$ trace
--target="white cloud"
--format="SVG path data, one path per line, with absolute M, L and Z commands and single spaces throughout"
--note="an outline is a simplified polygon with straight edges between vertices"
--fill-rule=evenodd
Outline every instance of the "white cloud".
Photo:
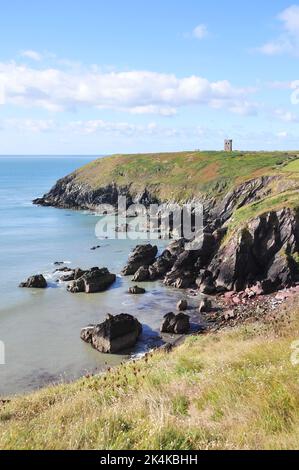
M 290 123 L 294 123 L 298 122 L 298 116 L 294 113 L 290 111 L 282 109 L 277 109 L 274 111 L 274 115 L 279 119 L 282 121 Z
M 281 32 L 279 36 L 271 41 L 267 42 L 258 49 L 262 54 L 269 55 L 275 55 L 287 53 L 299 56 L 299 5 L 292 5 L 281 12 L 277 17 L 281 24 Z
M 181 107 L 193 105 L 203 105 L 234 110 L 248 105 L 248 94 L 253 93 L 254 89 L 236 87 L 226 80 L 212 82 L 202 77 L 196 75 L 180 78 L 172 74 L 165 74 L 146 71 L 111 72 L 102 72 L 96 68 L 78 69 L 36 68 L 11 62 L 9 63 L 0 63 L 0 82 L 2 86 L 2 101 L 8 104 L 25 107 L 38 107 L 54 112 L 84 108 L 95 108 L 127 111 L 136 114 L 149 114 L 172 115 Z
M 208 29 L 206 25 L 204 24 L 199 24 L 199 25 L 195 27 L 192 34 L 196 39 L 200 39 L 200 40 L 204 38 L 208 35 Z
M 6 119 L 1 122 L 2 127 L 7 129 L 21 131 L 21 132 L 38 133 L 47 132 L 55 130 L 58 126 L 53 120 L 33 119 Z
M 284 139 L 288 137 L 288 132 L 284 131 L 281 131 L 277 133 L 277 137 L 283 139 Z
M 27 58 L 32 59 L 30 60 L 36 61 L 38 62 L 42 60 L 42 55 L 36 51 L 32 50 L 26 50 L 21 52 L 21 56 Z

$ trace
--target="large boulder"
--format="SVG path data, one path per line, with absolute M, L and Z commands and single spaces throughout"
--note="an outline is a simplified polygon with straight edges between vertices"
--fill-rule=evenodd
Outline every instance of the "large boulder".
M 77 293 L 84 292 L 89 294 L 96 293 L 104 291 L 110 287 L 114 283 L 116 279 L 116 275 L 109 272 L 107 268 L 102 268 L 102 269 L 95 267 L 88 271 L 84 272 L 84 274 L 76 280 L 71 283 L 67 288 L 69 292 L 73 293 Z
M 176 334 L 185 334 L 189 333 L 190 329 L 190 317 L 184 313 L 180 313 L 176 315 L 174 313 L 170 312 L 164 316 L 164 320 L 162 325 L 161 328 L 161 333 Z
M 108 315 L 106 319 L 103 323 L 96 325 L 91 325 L 81 330 L 81 339 L 90 344 L 98 351 L 102 353 L 116 354 L 133 348 L 142 332 L 142 326 L 137 319 L 130 315 L 126 314 L 121 314 L 116 316 Z
M 158 252 L 157 246 L 153 246 L 150 244 L 146 245 L 138 245 L 134 250 L 130 256 L 127 264 L 123 270 L 122 273 L 124 276 L 133 275 L 137 272 L 140 267 L 145 266 L 149 266 L 154 262 Z
M 47 288 L 47 282 L 43 275 L 39 274 L 41 275 L 35 275 L 31 277 L 28 278 L 27 281 L 21 283 L 19 287 L 24 288 L 32 288 L 43 289 Z

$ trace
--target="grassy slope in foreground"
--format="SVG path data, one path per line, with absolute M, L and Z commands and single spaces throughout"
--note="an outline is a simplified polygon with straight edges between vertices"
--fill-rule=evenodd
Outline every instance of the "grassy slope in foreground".
M 298 308 L 294 306 L 292 314 L 281 311 L 277 320 L 267 324 L 253 324 L 207 336 L 191 337 L 171 354 L 159 352 L 136 363 L 128 363 L 102 376 L 81 379 L 78 383 L 49 388 L 25 397 L 15 398 L 11 403 L 0 409 L 0 449 L 200 449 L 299 449 L 299 396 L 298 367 L 291 365 L 291 345 L 299 336 Z
M 289 159 L 296 158 L 296 154 L 277 152 L 258 152 L 254 153 L 244 152 L 235 152 L 231 154 L 223 152 L 182 152 L 178 153 L 128 155 L 116 155 L 97 160 L 88 164 L 75 172 L 77 182 L 86 183 L 94 189 L 103 187 L 113 182 L 120 186 L 130 186 L 132 194 L 137 193 L 146 187 L 161 200 L 169 200 L 184 201 L 203 194 L 210 196 L 220 196 L 230 189 L 246 180 L 265 175 L 281 174 L 288 179 L 289 172 L 283 172 L 284 166 L 288 165 Z M 289 169 L 292 174 L 299 171 L 298 167 Z

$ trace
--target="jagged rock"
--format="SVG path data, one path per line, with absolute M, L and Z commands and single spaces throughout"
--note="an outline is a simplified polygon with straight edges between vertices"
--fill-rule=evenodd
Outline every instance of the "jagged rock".
M 296 211 L 291 209 L 284 209 L 277 212 L 273 211 L 260 216 L 249 222 L 246 228 L 241 229 L 222 246 L 212 261 L 209 267 L 216 282 L 216 286 L 231 290 L 240 291 L 255 284 L 259 281 L 263 282 L 263 290 L 276 289 L 289 286 L 296 281 L 298 274 L 298 266 L 294 257 L 298 253 L 299 245 L 299 230 L 298 215 Z
M 207 295 L 211 295 L 215 294 L 216 290 L 216 287 L 213 279 L 213 275 L 210 270 L 204 269 L 206 270 L 201 270 L 197 279 L 196 280 L 196 284 L 198 287 L 201 293 Z
M 67 288 L 69 292 L 74 293 L 84 292 L 89 294 L 94 293 L 105 291 L 107 289 L 115 282 L 116 278 L 115 274 L 110 273 L 107 268 L 98 269 L 97 267 L 85 272 L 81 277 L 71 283 Z
M 178 288 L 186 288 L 193 287 L 201 269 L 207 266 L 213 255 L 216 249 L 216 242 L 212 234 L 208 233 L 204 233 L 193 242 L 193 248 L 197 248 L 195 249 L 182 251 L 176 258 L 176 260 L 171 270 L 166 275 L 164 281 L 166 285 L 172 286 Z
M 173 255 L 169 249 L 166 249 L 162 254 L 150 267 L 149 265 L 149 272 L 150 280 L 155 281 L 153 280 L 163 279 L 163 278 L 168 271 L 172 268 L 174 264 L 176 259 L 175 255 Z
M 137 272 L 140 267 L 144 266 L 148 266 L 152 264 L 155 260 L 158 250 L 157 246 L 153 246 L 150 244 L 146 245 L 138 245 L 134 250 L 130 256 L 127 264 L 123 270 L 122 273 L 124 276 L 133 275 Z
M 212 309 L 212 301 L 209 299 L 205 297 L 201 302 L 199 308 L 199 312 L 202 313 L 209 313 Z
M 132 279 L 133 282 L 144 282 L 149 280 L 150 278 L 149 268 L 146 266 L 141 266 L 135 274 L 133 278 Z
M 116 316 L 108 315 L 106 319 L 103 323 L 96 325 L 91 325 L 81 330 L 81 339 L 90 344 L 99 352 L 104 353 L 115 354 L 133 348 L 142 332 L 142 326 L 137 319 L 130 315 L 126 314 L 121 314 Z
M 68 282 L 80 279 L 87 271 L 82 270 L 79 268 L 70 271 L 69 274 L 66 275 L 61 277 L 61 281 L 64 282 Z
M 34 288 L 43 289 L 47 288 L 47 282 L 43 275 L 35 275 L 27 279 L 27 281 L 23 282 L 19 285 L 19 287 L 24 288 Z
M 164 320 L 162 325 L 161 328 L 161 333 L 176 334 L 187 334 L 190 330 L 190 318 L 187 314 L 179 313 L 180 314 L 176 315 L 173 313 L 169 313 L 164 316 Z
M 128 293 L 134 295 L 138 295 L 147 293 L 145 289 L 138 286 L 134 286 L 134 287 L 129 288 Z
M 182 311 L 186 311 L 188 308 L 188 304 L 187 300 L 183 299 L 179 301 L 177 305 L 177 310 Z

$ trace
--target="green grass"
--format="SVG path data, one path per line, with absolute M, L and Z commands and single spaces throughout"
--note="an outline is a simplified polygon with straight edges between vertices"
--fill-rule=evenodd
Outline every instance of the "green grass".
M 229 221 L 229 230 L 232 231 L 246 225 L 249 221 L 260 215 L 264 214 L 266 212 L 274 210 L 276 211 L 281 209 L 285 207 L 297 209 L 299 206 L 299 193 L 298 189 L 293 191 L 288 191 L 267 197 L 261 200 L 244 206 L 234 211 L 232 216 Z
M 130 186 L 131 192 L 136 194 L 146 187 L 161 200 L 168 200 L 185 201 L 194 197 L 198 197 L 202 194 L 219 197 L 239 183 L 259 176 L 273 174 L 282 174 L 287 177 L 285 169 L 290 165 L 298 165 L 298 160 L 290 164 L 290 160 L 297 158 L 296 154 L 277 152 L 234 152 L 230 154 L 223 152 L 191 152 L 128 155 L 116 155 L 97 160 L 88 164 L 75 172 L 76 181 L 87 184 L 93 188 L 99 188 L 111 183 L 115 183 L 123 187 Z
M 83 379 L 75 383 L 51 387 L 30 395 L 13 399 L 11 403 L 0 408 L 0 449 L 219 449 L 299 449 L 299 366 L 293 366 L 291 362 L 292 342 L 299 339 L 299 327 L 298 308 L 295 304 L 291 311 L 282 311 L 267 323 L 256 323 L 206 336 L 192 337 L 170 354 L 160 351 L 142 360 L 125 364 L 103 375 Z

